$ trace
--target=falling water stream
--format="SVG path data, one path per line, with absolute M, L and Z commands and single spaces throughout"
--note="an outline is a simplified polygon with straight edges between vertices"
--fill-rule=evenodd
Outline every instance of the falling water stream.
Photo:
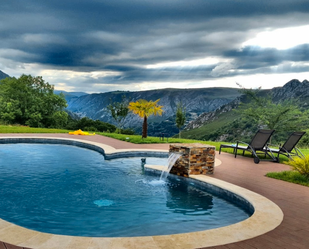
M 171 153 L 169 157 L 167 162 L 168 162 L 166 167 L 163 169 L 160 177 L 160 181 L 165 181 L 170 171 L 176 162 L 181 156 L 181 154 L 179 153 Z

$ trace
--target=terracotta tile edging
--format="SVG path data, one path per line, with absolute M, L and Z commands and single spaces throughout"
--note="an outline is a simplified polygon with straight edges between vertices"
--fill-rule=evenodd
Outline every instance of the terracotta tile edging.
M 56 235 L 38 232 L 18 226 L 0 219 L 0 241 L 19 246 L 37 249 L 45 249 L 60 248 L 67 249 L 72 248 L 76 249 L 115 248 L 151 248 L 155 249 L 164 248 L 187 248 L 185 249 L 211 246 L 222 245 L 252 238 L 268 232 L 280 225 L 283 219 L 283 213 L 278 206 L 266 198 L 260 195 L 248 190 L 215 178 L 201 175 L 190 176 L 196 180 L 206 182 L 227 190 L 232 192 L 244 198 L 252 204 L 255 210 L 252 216 L 241 222 L 229 226 L 213 229 L 198 232 L 179 234 L 159 236 L 131 237 L 117 238 L 98 238 L 71 236 Z M 118 152 L 151 151 L 156 150 L 117 150 L 110 146 L 99 143 L 89 141 L 74 139 L 70 139 L 101 147 L 107 153 L 113 154 Z M 64 140 L 64 138 L 58 138 L 52 137 L 51 139 L 55 139 Z M 42 139 L 49 139 L 48 137 L 36 137 Z

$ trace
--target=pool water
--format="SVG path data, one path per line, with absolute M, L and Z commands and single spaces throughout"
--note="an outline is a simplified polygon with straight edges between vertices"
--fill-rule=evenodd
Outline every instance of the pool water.
M 203 188 L 193 182 L 189 184 L 181 178 L 173 179 L 168 178 L 166 182 L 159 182 L 159 175 L 152 175 L 144 174 L 141 163 L 141 158 L 130 158 L 110 160 L 104 160 L 103 156 L 97 152 L 90 150 L 72 146 L 44 144 L 5 144 L 0 146 L 0 182 L 1 186 L 0 205 L 0 218 L 18 225 L 41 232 L 65 235 L 101 237 L 115 237 L 164 235 L 205 230 L 224 226 L 239 222 L 249 217 L 247 212 L 232 204 L 222 199 L 205 192 Z M 167 158 L 147 158 L 147 164 L 167 165 Z

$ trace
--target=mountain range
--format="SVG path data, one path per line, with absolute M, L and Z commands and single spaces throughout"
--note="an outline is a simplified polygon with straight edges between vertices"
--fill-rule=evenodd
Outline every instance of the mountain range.
M 158 104 L 162 106 L 164 111 L 162 116 L 153 116 L 148 119 L 148 134 L 156 136 L 163 133 L 167 136 L 172 136 L 179 133 L 175 123 L 175 115 L 177 104 L 181 102 L 186 107 L 186 122 L 182 136 L 186 138 L 210 140 L 221 140 L 228 141 L 231 133 L 228 128 L 238 116 L 232 110 L 238 107 L 242 97 L 239 89 L 231 88 L 217 88 L 181 89 L 174 89 L 170 88 L 144 91 L 116 91 L 112 92 L 88 94 L 83 92 L 68 92 L 55 90 L 55 94 L 63 93 L 67 101 L 68 105 L 67 110 L 76 117 L 85 117 L 110 123 L 115 124 L 107 108 L 110 103 L 121 101 L 124 95 L 130 101 L 135 101 L 139 99 L 151 100 L 153 101 L 160 99 Z M 282 87 L 278 87 L 268 90 L 262 90 L 260 94 L 271 94 L 275 102 L 286 100 L 297 100 L 303 108 L 309 108 L 309 81 L 305 80 L 301 82 L 295 79 L 288 82 Z M 131 113 L 127 117 L 125 124 L 125 128 L 130 128 L 136 131 L 136 133 L 141 133 L 142 123 L 142 119 Z M 0 79 L 10 77 L 1 71 L 0 71 Z M 246 131 L 237 131 L 243 133 Z
M 182 102 L 186 109 L 187 123 L 197 118 L 202 113 L 216 110 L 219 107 L 232 101 L 240 95 L 239 91 L 234 88 L 202 88 L 200 89 L 163 89 L 144 91 L 133 92 L 125 91 L 119 91 L 86 95 L 67 98 L 68 106 L 68 110 L 82 117 L 88 117 L 95 120 L 99 120 L 110 123 L 114 122 L 107 108 L 108 105 L 113 102 L 120 102 L 123 96 L 124 96 L 131 101 L 135 101 L 139 99 L 151 100 L 154 101 L 159 99 L 161 100 L 157 103 L 162 106 L 164 111 L 162 116 L 151 116 L 149 119 L 148 135 L 157 135 L 164 132 L 166 136 L 171 136 L 178 133 L 178 130 L 175 124 L 175 114 L 178 103 Z M 133 128 L 138 134 L 141 130 L 143 120 L 139 117 L 133 114 L 129 114 L 126 120 L 125 128 Z
M 238 97 L 234 100 L 220 107 L 212 112 L 206 112 L 202 114 L 197 118 L 186 125 L 181 135 L 185 138 L 206 140 L 227 141 L 234 141 L 246 136 L 250 137 L 252 134 L 252 128 L 246 129 L 239 121 L 240 114 L 232 110 L 236 110 L 241 102 L 245 102 L 244 95 Z M 283 87 L 278 87 L 268 90 L 264 90 L 260 91 L 260 95 L 265 96 L 270 93 L 275 104 L 276 103 L 284 101 L 291 101 L 296 103 L 301 109 L 309 109 L 309 81 L 305 80 L 302 83 L 298 80 L 294 79 L 285 84 Z
M 8 77 L 10 76 L 6 74 L 0 70 L 0 80 L 3 79 L 7 78 Z
M 102 93 L 89 94 L 82 92 L 68 92 L 55 90 L 54 92 L 57 94 L 63 93 L 67 101 L 68 105 L 67 109 L 69 113 L 73 113 L 74 117 L 87 117 L 95 120 L 99 120 L 114 124 L 114 120 L 112 118 L 110 113 L 107 108 L 110 103 L 121 101 L 124 95 L 129 101 L 136 101 L 141 98 L 148 101 L 150 100 L 154 101 L 158 99 L 161 100 L 157 103 L 162 106 L 164 111 L 162 116 L 153 116 L 149 118 L 148 123 L 149 124 L 148 131 L 148 135 L 158 135 L 159 133 L 163 133 L 167 136 L 171 136 L 178 133 L 178 130 L 175 124 L 175 114 L 178 103 L 182 102 L 186 109 L 186 113 L 187 123 L 195 119 L 201 114 L 205 112 L 210 112 L 215 110 L 221 106 L 232 101 L 240 95 L 239 91 L 234 88 L 211 88 L 189 89 L 168 89 L 163 89 L 144 91 L 137 91 L 133 92 L 129 91 L 118 91 Z M 125 124 L 125 128 L 131 128 L 140 134 L 142 125 L 143 119 L 131 113 L 127 117 Z M 0 71 L 2 78 L 10 77 Z

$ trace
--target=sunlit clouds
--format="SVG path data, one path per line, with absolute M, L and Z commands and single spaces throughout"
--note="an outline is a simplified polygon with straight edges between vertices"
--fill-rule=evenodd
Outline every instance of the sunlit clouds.
M 263 48 L 275 48 L 281 50 L 283 50 L 295 47 L 299 45 L 305 44 L 309 44 L 309 25 L 305 25 L 307 26 L 293 27 L 283 28 L 271 30 L 266 30 L 259 33 L 253 38 L 243 43 L 243 47 L 250 46 L 255 46 Z
M 75 2 L 64 0 L 57 0 L 44 2 L 15 0 L 2 2 L 0 10 L 0 70 L 9 75 L 18 77 L 22 74 L 30 74 L 34 76 L 43 76 L 44 80 L 54 85 L 56 89 L 69 91 L 100 92 L 122 90 L 134 91 L 164 88 L 237 87 L 236 81 L 247 87 L 270 88 L 280 86 L 293 79 L 309 80 L 309 4 L 308 0 L 256 1 L 241 1 L 219 0 L 213 1 L 197 0 L 191 1 L 184 0 L 150 1 L 130 0 L 109 1 L 83 0 Z

